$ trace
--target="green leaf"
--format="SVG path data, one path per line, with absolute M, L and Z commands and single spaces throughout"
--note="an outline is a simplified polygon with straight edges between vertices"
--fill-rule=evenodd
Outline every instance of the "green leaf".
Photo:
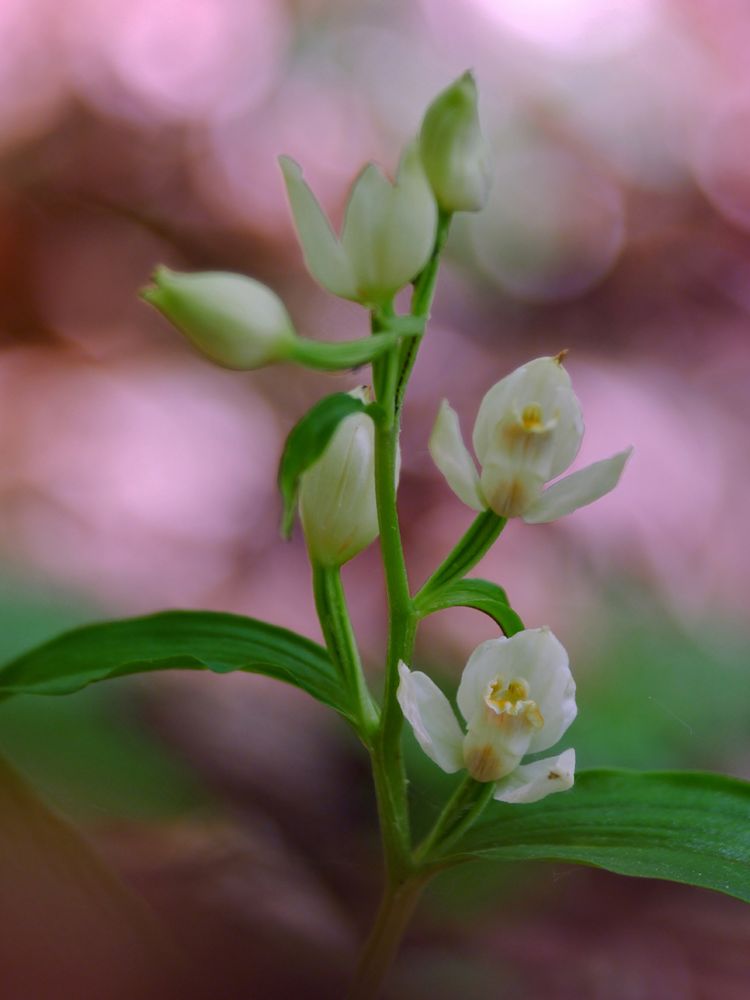
M 352 721 L 355 717 L 354 708 L 325 650 L 313 642 L 290 631 L 250 618 L 231 614 L 205 611 L 168 611 L 149 616 L 95 624 L 72 630 L 26 653 L 0 669 L 0 696 L 19 694 L 59 695 L 73 693 L 95 682 L 133 674 L 173 669 L 206 670 L 221 674 L 238 670 L 266 675 L 299 687 Z
M 300 476 L 320 458 L 341 421 L 353 413 L 365 412 L 367 405 L 360 399 L 347 393 L 337 393 L 320 399 L 294 427 L 288 436 L 279 467 L 278 484 L 283 500 L 282 536 L 288 539 L 292 529 Z
M 418 597 L 426 596 L 464 577 L 481 559 L 495 542 L 507 523 L 507 519 L 496 514 L 490 509 L 478 514 L 463 536 L 437 569 L 419 591 Z
M 506 636 L 511 636 L 524 629 L 524 624 L 516 612 L 510 607 L 506 593 L 500 586 L 480 579 L 468 579 L 446 585 L 437 590 L 426 593 L 424 598 L 417 598 L 416 602 L 417 612 L 423 617 L 450 607 L 470 607 L 485 613 L 497 623 Z
M 508 861 L 542 860 L 581 863 L 626 875 L 664 879 L 717 890 L 750 902 L 750 783 L 718 774 L 698 772 L 637 772 L 594 769 L 577 774 L 575 788 L 530 805 L 491 803 L 482 817 L 451 850 L 452 861 L 478 858 Z

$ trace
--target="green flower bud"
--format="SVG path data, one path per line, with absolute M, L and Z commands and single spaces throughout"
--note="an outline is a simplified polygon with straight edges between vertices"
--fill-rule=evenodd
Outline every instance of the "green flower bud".
M 355 181 L 347 203 L 341 237 L 335 234 L 325 214 L 304 179 L 299 164 L 287 157 L 280 157 L 280 163 L 294 220 L 307 268 L 314 278 L 325 288 L 338 296 L 368 305 L 377 305 L 388 301 L 420 272 L 427 262 L 433 249 L 437 223 L 437 206 L 416 145 L 412 143 L 403 152 L 395 183 L 390 182 L 373 163 L 366 166 Z
M 299 510 L 308 548 L 312 559 L 324 566 L 334 567 L 344 564 L 373 542 L 378 534 L 374 468 L 374 423 L 367 413 L 355 413 L 344 418 L 338 426 L 321 458 L 306 470 L 300 479 Z M 366 399 L 364 389 L 358 389 L 350 394 Z
M 477 88 L 472 72 L 467 72 L 440 94 L 427 109 L 421 127 L 419 139 L 422 162 L 438 203 L 444 212 L 477 211 L 483 207 L 487 199 L 491 183 L 490 151 L 480 129 L 477 106 Z
M 224 272 L 180 273 L 161 266 L 153 274 L 153 284 L 142 291 L 142 297 L 166 316 L 201 351 L 219 365 L 235 370 L 252 370 L 290 357 L 297 339 L 289 316 L 281 300 L 271 289 L 249 277 Z

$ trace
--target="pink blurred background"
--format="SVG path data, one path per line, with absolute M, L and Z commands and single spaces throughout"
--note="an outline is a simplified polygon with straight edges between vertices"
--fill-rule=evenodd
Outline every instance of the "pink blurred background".
M 286 432 L 318 396 L 361 379 L 277 368 L 247 375 L 220 371 L 201 358 L 136 297 L 154 265 L 244 271 L 270 284 L 284 298 L 301 333 L 330 338 L 364 334 L 367 316 L 320 291 L 302 268 L 275 160 L 281 152 L 297 157 L 325 206 L 339 219 L 350 182 L 368 158 L 392 168 L 432 96 L 470 65 L 478 77 L 483 125 L 494 149 L 496 179 L 488 209 L 457 221 L 405 414 L 401 502 L 410 572 L 418 584 L 471 519 L 432 466 L 425 444 L 441 397 L 449 397 L 469 431 L 482 393 L 518 363 L 565 348 L 588 425 L 581 465 L 633 443 L 636 452 L 616 493 L 551 527 L 511 525 L 480 571 L 505 586 L 527 625 L 550 623 L 574 656 L 580 686 L 597 692 L 580 734 L 586 764 L 716 767 L 750 778 L 747 599 L 750 587 L 748 442 L 750 351 L 750 7 L 737 0 L 190 0 L 4 0 L 0 5 L 0 550 L 11 596 L 23 589 L 27 605 L 75 606 L 75 621 L 183 606 L 240 611 L 318 637 L 303 543 L 279 541 L 275 471 Z M 0 718 L 0 746 L 44 787 L 46 797 L 79 817 L 108 859 L 193 952 L 209 987 L 195 996 L 336 996 L 377 891 L 377 857 L 365 764 L 334 722 L 291 690 L 255 679 L 176 676 L 121 686 L 115 705 L 81 697 L 81 718 L 116 718 L 129 748 L 142 735 L 201 785 L 200 803 L 136 821 L 116 795 L 104 809 L 87 808 L 71 720 L 64 775 L 20 737 L 37 708 Z M 394 980 L 393 996 L 469 997 L 746 997 L 748 915 L 732 902 L 680 887 L 628 883 L 594 872 L 535 873 L 531 897 L 502 876 L 495 905 L 472 883 L 452 888 L 465 907 L 453 925 L 437 891 Z M 491 624 L 458 610 L 430 620 L 420 638 L 419 659 L 453 677 Z M 375 547 L 349 565 L 345 575 L 363 648 L 376 676 L 385 622 Z M 41 612 L 7 654 L 55 630 Z M 71 973 L 71 996 L 104 995 Z M 542 942 L 545 961 L 566 974 L 548 977 L 529 942 Z M 172 996 L 155 973 L 137 988 Z M 632 932 L 632 923 L 665 927 L 662 937 Z M 727 956 L 708 962 L 706 937 Z M 51 732 L 65 719 L 46 706 Z

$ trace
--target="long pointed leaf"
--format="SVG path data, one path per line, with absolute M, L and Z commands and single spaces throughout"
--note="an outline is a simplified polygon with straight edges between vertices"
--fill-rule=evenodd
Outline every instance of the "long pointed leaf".
M 635 772 L 594 769 L 577 775 L 575 788 L 531 805 L 490 804 L 483 816 L 450 851 L 455 859 L 483 858 L 506 861 L 545 860 L 581 863 L 627 875 L 664 879 L 709 888 L 750 901 L 750 783 L 718 774 L 691 772 Z
M 231 614 L 205 611 L 168 611 L 149 616 L 95 624 L 72 630 L 30 651 L 0 669 L 0 696 L 25 693 L 56 695 L 72 693 L 94 682 L 134 674 L 173 669 L 206 670 L 223 673 L 239 670 L 273 677 L 301 688 L 350 719 L 355 716 L 349 697 L 325 650 L 313 642 L 290 631 L 250 618 Z

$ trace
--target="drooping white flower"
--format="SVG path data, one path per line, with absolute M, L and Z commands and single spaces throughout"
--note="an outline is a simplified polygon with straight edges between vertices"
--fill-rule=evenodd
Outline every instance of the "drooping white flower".
M 472 72 L 466 72 L 435 99 L 426 111 L 420 130 L 420 150 L 425 169 L 438 202 L 444 212 L 477 211 L 486 203 L 492 179 L 490 150 L 480 128 L 477 106 L 477 88 Z
M 480 476 L 462 438 L 457 415 L 446 401 L 442 403 L 430 438 L 429 447 L 433 459 L 458 497 L 476 511 L 491 509 L 502 517 L 521 517 L 530 524 L 552 521 L 600 498 L 616 486 L 632 448 L 627 449 L 561 479 L 544 489 L 545 485 L 565 471 L 575 458 L 583 436 L 583 424 L 580 404 L 572 388 L 570 379 L 559 356 L 538 358 L 520 367 L 492 387 L 481 401 L 473 432 L 473 445 L 481 466 Z
M 373 542 L 379 532 L 375 490 L 374 457 L 374 423 L 367 413 L 353 413 L 341 421 L 321 457 L 301 475 L 299 497 L 299 511 L 306 540 L 311 556 L 323 566 L 341 566 Z M 366 401 L 365 389 L 357 389 L 350 393 Z
M 395 183 L 391 183 L 374 163 L 367 165 L 357 178 L 348 199 L 341 236 L 337 236 L 311 190 L 303 178 L 300 166 L 289 157 L 280 157 L 280 162 L 295 223 L 307 268 L 321 285 L 338 296 L 371 305 L 385 303 L 423 269 L 433 249 L 437 223 L 437 207 L 433 193 L 422 166 L 417 147 L 414 143 L 407 147 L 401 159 Z
M 239 370 L 252 370 L 290 357 L 297 339 L 291 320 L 282 301 L 271 289 L 254 279 L 242 275 L 222 272 L 180 273 L 161 266 L 153 274 L 153 284 L 142 291 L 141 296 L 175 324 L 200 351 L 222 366 Z
M 479 645 L 468 660 L 459 685 L 457 703 L 467 727 L 464 733 L 445 695 L 426 674 L 409 670 L 403 662 L 399 664 L 400 682 L 397 699 L 423 751 L 448 774 L 465 768 L 477 782 L 497 782 L 494 798 L 513 803 L 534 802 L 550 794 L 573 786 L 576 753 L 571 748 L 556 756 L 521 765 L 524 755 L 545 751 L 557 743 L 576 717 L 575 687 L 564 648 L 548 628 L 526 630 L 508 638 L 491 639 Z

